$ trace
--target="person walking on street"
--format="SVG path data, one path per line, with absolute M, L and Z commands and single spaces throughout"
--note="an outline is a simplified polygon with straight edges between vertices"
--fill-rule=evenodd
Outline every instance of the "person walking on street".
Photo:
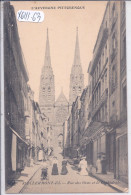
M 65 160 L 62 161 L 62 166 L 61 175 L 66 175 L 68 173 L 67 166 L 67 161 Z
M 46 160 L 43 160 L 41 172 L 41 179 L 47 179 L 48 173 L 48 166 Z
M 88 170 L 87 172 L 88 167 L 86 159 L 86 157 L 82 157 L 79 164 L 79 168 L 81 169 L 79 174 L 84 176 L 88 175 Z
M 97 174 L 102 173 L 102 167 L 101 160 L 101 156 L 98 156 L 98 158 L 96 162 L 96 173 L 99 173 Z
M 57 157 L 53 157 L 53 160 L 52 165 L 53 163 L 52 170 L 52 175 L 58 175 L 59 174 L 58 171 L 58 162 Z

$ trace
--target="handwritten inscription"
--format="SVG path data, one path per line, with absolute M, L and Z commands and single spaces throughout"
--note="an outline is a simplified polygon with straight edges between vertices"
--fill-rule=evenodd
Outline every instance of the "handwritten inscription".
M 37 11 L 23 10 L 19 10 L 17 13 L 17 19 L 21 22 L 32 22 L 39 23 L 43 21 L 44 19 L 44 13 L 41 11 Z

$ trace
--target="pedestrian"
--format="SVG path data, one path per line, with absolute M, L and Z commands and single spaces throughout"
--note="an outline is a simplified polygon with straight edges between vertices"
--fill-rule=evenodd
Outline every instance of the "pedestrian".
M 62 161 L 62 166 L 61 175 L 66 175 L 68 173 L 67 166 L 67 161 L 65 160 Z
M 101 160 L 102 172 L 102 174 L 107 174 L 106 167 L 107 167 L 107 163 L 105 155 L 104 155 L 102 159 Z
M 46 160 L 44 159 L 42 164 L 41 175 L 41 179 L 47 179 L 48 175 L 48 166 Z
M 52 165 L 53 163 L 52 170 L 52 175 L 58 175 L 59 174 L 58 171 L 58 162 L 57 157 L 53 157 L 53 160 Z
M 96 163 L 96 173 L 100 174 L 101 172 L 102 174 L 102 167 L 101 160 L 101 156 L 99 155 L 97 160 Z
M 87 160 L 86 162 L 86 157 L 82 157 L 81 159 L 78 167 L 80 168 L 80 173 L 79 174 L 84 176 L 88 175 L 88 170 L 87 172 L 88 167 Z
M 39 150 L 38 155 L 38 161 L 42 161 L 43 159 L 43 151 L 41 150 Z

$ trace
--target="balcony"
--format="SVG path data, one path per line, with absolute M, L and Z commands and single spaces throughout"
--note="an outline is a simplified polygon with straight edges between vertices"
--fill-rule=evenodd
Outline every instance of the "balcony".
M 96 105 L 92 112 L 92 118 L 94 116 L 101 106 L 107 99 L 108 97 L 108 89 L 105 89 L 105 90 L 99 101 Z

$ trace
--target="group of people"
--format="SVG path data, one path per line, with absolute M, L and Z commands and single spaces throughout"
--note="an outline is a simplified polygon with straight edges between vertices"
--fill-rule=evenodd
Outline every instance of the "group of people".
M 53 159 L 50 160 L 52 161 L 51 164 L 52 166 L 51 175 L 59 175 L 58 166 L 58 161 L 57 157 L 54 156 Z M 42 169 L 41 176 L 43 179 L 47 179 L 48 173 L 48 165 L 46 160 L 44 160 L 42 165 Z M 64 160 L 62 162 L 61 174 L 60 172 L 61 175 L 66 175 L 68 173 L 67 166 L 67 162 L 68 161 Z
M 92 171 L 92 165 L 88 165 L 86 158 L 86 157 L 82 156 L 84 157 L 81 157 L 78 167 L 79 171 L 78 173 L 83 176 L 85 176 L 89 175 Z M 51 166 L 52 164 L 51 173 L 53 175 L 59 175 L 58 166 L 58 161 L 57 157 L 54 156 L 51 160 Z M 102 165 L 102 161 L 104 163 L 107 162 L 103 160 L 103 161 L 99 158 L 97 159 L 96 166 L 96 173 L 105 173 L 106 175 L 106 171 L 107 170 L 103 169 L 103 167 L 107 167 Z M 67 160 L 62 160 L 62 165 L 60 174 L 62 175 L 66 175 L 68 173 L 67 164 Z M 46 159 L 45 161 L 44 159 L 42 171 L 42 176 L 43 178 L 47 178 L 48 172 L 47 174 L 48 167 Z
M 99 154 L 96 162 L 96 167 L 95 165 L 96 169 L 96 173 L 99 174 L 107 174 L 107 170 L 106 169 L 107 163 L 106 159 L 105 154 L 101 154 L 100 156 Z M 89 165 L 86 160 L 86 157 L 82 157 L 80 161 L 78 169 L 79 167 L 80 169 L 80 175 L 85 175 L 92 174 L 92 166 L 91 164 Z
M 106 167 L 107 163 L 106 159 L 104 155 L 102 156 L 99 155 L 97 160 L 96 163 L 96 173 L 101 174 L 107 174 Z
M 58 167 L 58 162 L 57 157 L 54 157 L 52 164 L 53 164 L 52 169 L 52 175 L 58 175 L 59 174 Z M 66 175 L 68 173 L 67 166 L 67 161 L 65 160 L 63 160 L 62 163 L 61 175 Z

